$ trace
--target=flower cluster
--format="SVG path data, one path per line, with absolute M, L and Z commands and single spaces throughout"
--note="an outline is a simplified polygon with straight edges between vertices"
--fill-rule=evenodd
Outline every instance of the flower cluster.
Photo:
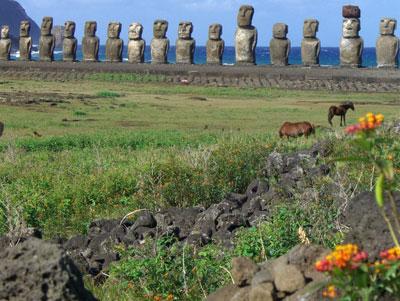
M 368 113 L 367 112 L 366 117 L 363 117 L 359 118 L 359 124 L 356 125 L 352 125 L 344 131 L 348 134 L 355 132 L 356 133 L 361 130 L 370 130 L 374 129 L 382 123 L 383 121 L 384 116 L 381 114 L 376 115 L 376 116 L 372 113 Z
M 400 258 L 400 249 L 397 247 L 395 247 L 388 250 L 380 252 L 380 257 L 384 259 L 391 260 L 399 260 Z
M 337 246 L 335 250 L 324 259 L 315 263 L 315 267 L 318 271 L 323 272 L 328 271 L 326 272 L 332 271 L 335 267 L 339 268 L 343 268 L 348 267 L 351 271 L 357 268 L 359 263 L 364 261 L 367 259 L 367 255 L 365 251 L 358 252 L 358 246 L 351 244 L 347 244 L 349 245 Z
M 323 292 L 323 296 L 329 298 L 334 298 L 338 296 L 338 292 L 335 286 L 331 285 L 330 285 L 327 290 Z

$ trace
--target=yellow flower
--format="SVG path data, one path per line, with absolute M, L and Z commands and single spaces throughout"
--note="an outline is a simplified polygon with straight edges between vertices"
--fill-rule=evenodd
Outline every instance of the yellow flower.
M 364 117 L 360 117 L 359 120 L 360 123 L 364 123 L 365 122 L 365 118 Z
M 373 113 L 367 113 L 366 116 L 367 118 L 371 118 L 374 117 Z

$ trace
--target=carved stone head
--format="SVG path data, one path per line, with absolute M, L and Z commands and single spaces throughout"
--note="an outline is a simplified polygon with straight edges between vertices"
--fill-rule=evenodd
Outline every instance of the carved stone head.
M 318 33 L 318 28 L 319 24 L 318 20 L 314 19 L 306 19 L 305 21 L 304 19 L 303 30 L 303 34 L 304 38 L 315 38 L 316 34 L 317 31 Z
M 178 37 L 181 39 L 190 39 L 193 31 L 193 26 L 191 22 L 180 22 L 178 28 Z
M 30 32 L 30 22 L 28 21 L 21 21 L 20 28 L 20 37 L 28 37 Z
M 360 24 L 360 23 L 359 19 L 355 18 L 346 18 L 343 20 L 342 27 L 342 33 L 343 37 L 348 38 L 355 38 L 359 36 Z
M 65 24 L 64 36 L 67 38 L 72 38 L 74 37 L 75 29 L 75 22 L 71 21 L 66 21 Z
M 110 22 L 108 25 L 108 38 L 119 38 L 120 33 L 121 31 L 121 23 L 117 22 Z
M 138 23 L 135 22 L 130 24 L 128 36 L 130 40 L 131 39 L 136 40 L 141 39 L 143 30 L 143 26 L 139 23 Z
M 248 5 L 242 5 L 241 7 L 240 5 L 237 21 L 239 27 L 247 27 L 251 26 L 252 20 L 254 13 L 254 9 L 252 6 Z
M 280 39 L 286 38 L 286 36 L 288 32 L 288 26 L 284 23 L 275 23 L 273 27 L 273 37 L 276 38 L 282 38 Z
M 41 26 L 41 35 L 46 36 L 51 35 L 51 32 L 53 24 L 53 18 L 51 17 L 43 17 L 42 23 Z
M 393 18 L 383 18 L 380 22 L 380 34 L 383 35 L 394 35 L 394 32 L 397 26 L 397 20 Z
M 8 39 L 9 31 L 9 27 L 8 25 L 4 25 L 2 26 L 1 35 L 1 39 Z
M 95 36 L 95 35 L 97 28 L 97 22 L 95 21 L 86 21 L 85 23 L 84 30 L 85 36 Z
M 156 20 L 154 21 L 153 30 L 153 34 L 155 38 L 165 38 L 168 27 L 168 21 L 164 20 Z
M 222 31 L 222 25 L 220 24 L 211 24 L 209 27 L 209 39 L 212 40 L 219 40 L 221 39 Z

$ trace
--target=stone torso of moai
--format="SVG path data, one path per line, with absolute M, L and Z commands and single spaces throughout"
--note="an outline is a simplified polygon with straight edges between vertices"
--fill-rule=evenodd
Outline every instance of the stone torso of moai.
M 236 65 L 255 65 L 255 50 L 257 42 L 257 29 L 251 25 L 254 12 L 254 7 L 247 5 L 242 5 L 239 10 L 237 19 L 238 27 L 235 32 L 235 47 L 236 61 Z
M 273 27 L 273 37 L 270 42 L 270 56 L 271 64 L 277 66 L 284 66 L 288 64 L 288 59 L 290 51 L 290 40 L 286 37 L 288 30 L 288 26 L 284 23 L 276 23 Z
M 315 19 L 305 19 L 303 27 L 303 35 L 304 39 L 302 39 L 301 44 L 301 50 L 302 64 L 305 66 L 319 66 L 320 43 L 320 39 L 316 38 L 316 33 L 318 30 L 319 22 Z
M 29 60 L 31 60 L 32 38 L 29 36 L 30 30 L 30 22 L 28 21 L 21 21 L 20 28 L 19 50 L 20 56 L 20 60 L 24 61 Z
M 131 23 L 129 29 L 129 33 L 128 35 L 129 39 L 128 46 L 128 61 L 131 63 L 142 63 L 144 62 L 145 40 L 142 39 L 143 26 L 139 23 Z
M 397 68 L 398 66 L 399 38 L 393 35 L 397 25 L 397 20 L 392 18 L 383 18 L 380 23 L 380 35 L 376 41 L 376 48 L 377 64 L 378 68 Z
M 108 26 L 108 38 L 106 42 L 106 61 L 111 62 L 122 62 L 122 53 L 124 44 L 122 39 L 119 38 L 119 37 L 121 30 L 121 23 L 117 22 L 110 22 Z
M 206 42 L 207 64 L 218 64 L 218 65 L 222 64 L 222 57 L 224 50 L 224 42 L 221 38 L 222 32 L 222 25 L 218 24 L 211 24 L 209 28 L 209 38 L 207 42 Z
M 53 61 L 54 59 L 54 55 L 55 39 L 51 32 L 53 24 L 53 18 L 51 17 L 44 17 L 41 26 L 41 35 L 39 41 L 39 60 L 42 61 Z
M 358 6 L 348 5 L 344 5 L 343 8 L 343 18 L 344 16 L 342 27 L 342 37 L 340 40 L 340 65 L 348 67 L 360 67 L 362 63 L 363 39 L 359 36 L 360 24 L 360 10 Z
M 93 21 L 87 21 L 86 23 L 85 21 L 85 26 L 84 31 L 85 35 L 82 39 L 82 45 L 83 61 L 88 62 L 97 62 L 98 60 L 99 44 L 99 38 L 95 35 L 97 28 L 97 22 Z
M 4 25 L 1 30 L 0 49 L 0 60 L 8 60 L 10 59 L 10 55 L 12 43 L 10 38 L 9 37 L 9 27 L 8 25 Z
M 65 24 L 64 36 L 62 52 L 63 54 L 63 61 L 66 61 L 71 62 L 76 61 L 77 40 L 74 36 L 75 30 L 75 22 L 70 21 L 66 21 Z
M 168 38 L 166 38 L 166 34 L 168 27 L 168 22 L 165 20 L 155 20 L 153 27 L 153 38 L 151 41 L 151 63 L 156 64 L 163 64 L 167 63 L 167 57 L 170 43 Z
M 175 43 L 176 53 L 176 63 L 181 64 L 193 64 L 193 59 L 195 48 L 195 40 L 191 36 L 193 30 L 193 26 L 191 22 L 180 22 L 178 28 L 178 38 Z

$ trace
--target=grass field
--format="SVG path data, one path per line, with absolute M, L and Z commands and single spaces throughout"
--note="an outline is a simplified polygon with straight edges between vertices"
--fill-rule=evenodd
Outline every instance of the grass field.
M 399 117 L 400 93 L 370 94 L 355 93 L 337 94 L 326 91 L 303 91 L 204 87 L 152 82 L 114 80 L 108 75 L 89 76 L 83 81 L 52 82 L 48 81 L 24 81 L 0 77 L 0 119 L 6 126 L 0 141 L 0 235 L 11 231 L 22 222 L 42 230 L 45 238 L 66 237 L 76 234 L 85 234 L 88 223 L 100 218 L 119 218 L 136 209 L 157 209 L 173 206 L 187 207 L 201 204 L 205 206 L 221 201 L 228 191 L 243 193 L 250 181 L 256 178 L 268 155 L 274 151 L 285 152 L 303 149 L 322 139 L 333 138 L 337 146 L 336 153 L 347 154 L 356 152 L 348 143 L 338 117 L 333 118 L 334 127 L 327 126 L 328 107 L 352 100 L 356 110 L 347 112 L 347 125 L 357 123 L 359 117 L 369 112 L 384 114 L 387 121 Z M 145 295 L 160 296 L 161 300 L 194 300 L 228 282 L 230 277 L 217 266 L 228 267 L 232 256 L 246 256 L 251 253 L 254 258 L 259 257 L 261 236 L 268 242 L 267 253 L 278 257 L 299 242 L 296 228 L 289 232 L 286 224 L 301 225 L 316 224 L 319 228 L 306 233 L 311 241 L 331 248 L 344 237 L 336 228 L 338 211 L 329 201 L 321 199 L 311 208 L 301 208 L 294 203 L 287 206 L 277 207 L 274 219 L 266 222 L 258 229 L 244 230 L 238 236 L 238 248 L 233 251 L 225 250 L 222 260 L 220 249 L 207 247 L 201 256 L 184 258 L 197 274 L 188 273 L 188 285 L 192 290 L 191 299 L 181 291 L 180 267 L 171 262 L 171 258 L 181 259 L 180 250 L 166 252 L 161 241 L 158 256 L 128 259 L 115 268 L 109 281 L 101 285 L 88 280 L 85 284 L 102 300 L 143 300 Z M 335 175 L 341 175 L 347 188 L 357 181 L 357 186 L 353 193 L 371 189 L 371 171 L 368 166 L 357 167 L 340 164 Z M 279 128 L 284 121 L 308 121 L 321 125 L 314 137 L 287 140 L 277 139 Z M 140 284 L 131 275 L 138 266 L 149 271 Z M 173 286 L 170 280 L 156 272 L 158 268 L 167 269 L 176 280 Z M 398 163 L 400 158 L 398 153 L 393 160 Z M 34 130 L 42 137 L 34 137 Z M 154 248 L 150 242 L 145 247 Z M 201 291 L 198 282 L 204 284 Z
M 400 104 L 400 94 L 334 94 L 322 91 L 291 91 L 268 89 L 252 89 L 199 87 L 175 84 L 130 82 L 112 82 L 99 80 L 71 81 L 60 83 L 47 82 L 15 81 L 8 79 L 3 79 L 0 89 L 0 94 L 19 100 L 11 105 L 1 105 L 0 119 L 7 125 L 1 141 L 9 141 L 17 138 L 32 137 L 33 130 L 46 137 L 83 133 L 106 132 L 112 130 L 120 132 L 146 130 L 182 130 L 190 132 L 201 131 L 206 127 L 208 132 L 233 131 L 241 131 L 247 134 L 261 133 L 276 134 L 283 121 L 301 121 L 305 120 L 328 127 L 327 112 L 330 105 L 338 105 L 342 101 L 354 101 L 356 112 L 349 111 L 347 115 L 348 124 L 355 123 L 359 117 L 370 111 L 383 113 L 387 118 L 395 117 Z M 45 98 L 47 102 L 34 103 L 19 105 L 24 99 L 37 100 Z M 337 116 L 332 120 L 336 126 L 340 123 Z

